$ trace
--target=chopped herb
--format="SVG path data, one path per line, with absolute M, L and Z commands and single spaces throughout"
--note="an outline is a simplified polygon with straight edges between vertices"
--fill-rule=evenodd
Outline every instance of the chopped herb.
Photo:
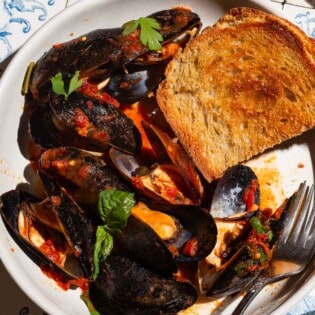
M 252 259 L 246 261 L 238 263 L 234 268 L 234 271 L 240 276 L 244 276 L 248 274 L 249 272 L 249 267 L 253 265 L 254 265 L 254 260 Z
M 259 246 L 258 248 L 259 258 L 260 264 L 263 265 L 268 259 L 268 255 L 266 254 L 265 253 L 263 249 Z
M 253 216 L 250 220 L 250 222 L 253 228 L 254 228 L 256 232 L 261 234 L 267 232 L 266 230 L 259 219 L 260 218 L 254 217 Z
M 146 46 L 151 50 L 156 50 L 156 51 L 161 49 L 161 43 L 163 40 L 163 36 L 158 31 L 161 27 L 157 20 L 153 18 L 145 17 L 140 17 L 139 19 L 130 21 L 125 23 L 122 27 L 123 27 L 123 35 L 127 35 L 131 33 L 137 29 L 140 29 L 140 40 L 142 44 Z
M 51 78 L 52 88 L 53 92 L 58 95 L 63 95 L 67 101 L 70 94 L 74 92 L 77 89 L 83 84 L 83 80 L 79 78 L 79 71 L 76 71 L 74 75 L 71 77 L 69 85 L 68 92 L 66 92 L 62 74 L 61 72 L 58 72 L 55 76 Z
M 94 266 L 93 279 L 95 280 L 99 273 L 100 264 L 110 255 L 114 245 L 114 236 L 116 235 L 124 228 L 131 213 L 131 210 L 135 203 L 134 194 L 128 192 L 116 190 L 104 190 L 99 194 L 98 209 L 100 217 L 105 224 L 98 226 L 96 233 L 96 242 L 94 246 L 94 253 L 93 257 L 94 261 Z

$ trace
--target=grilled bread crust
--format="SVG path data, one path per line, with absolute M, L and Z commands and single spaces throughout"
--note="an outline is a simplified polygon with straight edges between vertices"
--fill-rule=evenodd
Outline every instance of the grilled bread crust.
M 157 101 L 166 118 L 179 140 L 190 155 L 200 171 L 208 182 L 220 177 L 227 168 L 245 161 L 271 147 L 304 132 L 315 126 L 315 45 L 315 41 L 307 36 L 303 31 L 285 19 L 252 8 L 242 7 L 229 10 L 214 26 L 205 28 L 202 33 L 190 42 L 183 51 L 179 52 L 166 68 L 166 77 L 157 90 Z

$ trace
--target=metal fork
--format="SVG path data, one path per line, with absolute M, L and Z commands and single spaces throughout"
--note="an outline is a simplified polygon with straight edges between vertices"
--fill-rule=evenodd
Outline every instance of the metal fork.
M 312 259 L 315 253 L 315 208 L 311 206 L 314 193 L 314 184 L 310 188 L 304 181 L 300 186 L 294 197 L 290 199 L 289 211 L 284 222 L 284 228 L 275 246 L 272 258 L 269 265 L 248 289 L 245 295 L 232 314 L 233 315 L 239 315 L 243 314 L 249 305 L 261 290 L 268 284 L 276 282 L 297 274 L 303 271 L 307 265 Z

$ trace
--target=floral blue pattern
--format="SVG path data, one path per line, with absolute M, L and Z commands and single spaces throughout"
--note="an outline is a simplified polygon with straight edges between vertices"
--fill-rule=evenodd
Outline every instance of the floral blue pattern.
M 15 42 L 13 44 L 13 35 L 19 32 L 18 36 L 28 35 L 33 31 L 32 26 L 33 23 L 43 23 L 48 20 L 48 9 L 55 5 L 55 0 L 1 0 L 0 3 L 0 62 L 4 60 L 7 56 L 11 54 L 16 47 L 13 46 L 17 44 L 16 37 L 14 38 Z
M 295 16 L 295 21 L 307 34 L 313 38 L 315 38 L 315 16 L 314 12 L 312 12 L 306 11 L 307 12 L 300 13 Z

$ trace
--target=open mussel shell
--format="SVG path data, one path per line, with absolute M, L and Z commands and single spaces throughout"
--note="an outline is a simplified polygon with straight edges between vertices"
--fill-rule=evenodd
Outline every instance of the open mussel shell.
M 213 298 L 221 298 L 235 293 L 242 292 L 255 280 L 268 265 L 268 263 L 258 268 L 253 270 L 245 268 L 244 271 L 237 271 L 237 266 L 246 266 L 248 262 L 254 259 L 245 242 L 227 263 L 221 273 L 212 287 L 208 290 L 207 295 Z M 269 223 L 272 233 L 272 239 L 269 241 L 268 246 L 270 251 L 270 255 L 272 255 L 272 249 L 278 238 L 289 217 L 289 212 L 291 205 L 295 198 L 295 192 L 290 198 L 286 199 L 283 203 L 269 219 Z M 267 258 L 271 260 L 271 256 Z
M 257 176 L 250 167 L 242 164 L 239 164 L 227 170 L 219 181 L 215 190 L 210 211 L 215 218 L 223 218 L 230 217 L 236 214 L 242 213 L 248 210 L 246 200 L 244 200 L 244 195 L 252 189 L 253 197 L 253 201 L 256 205 L 260 205 L 260 193 Z
M 140 314 L 144 315 L 171 314 L 175 314 L 195 303 L 198 295 L 196 288 L 190 282 L 177 280 L 172 276 L 165 276 L 150 270 L 133 261 L 126 257 L 115 255 L 110 255 L 101 266 L 100 273 L 95 283 L 91 283 L 89 290 L 90 299 L 97 310 L 103 314 Z
M 173 217 L 178 220 L 180 227 L 178 231 L 178 235 L 172 240 L 167 242 L 178 249 L 175 255 L 176 262 L 195 262 L 204 258 L 210 254 L 216 243 L 217 237 L 217 228 L 214 220 L 207 210 L 195 205 L 175 205 L 156 202 L 148 203 L 150 209 L 160 211 Z
M 142 125 L 146 134 L 155 153 L 158 158 L 159 163 L 167 163 L 172 162 L 181 172 L 183 178 L 186 182 L 194 191 L 196 195 L 196 198 L 203 198 L 204 189 L 199 175 L 194 165 L 192 160 L 187 153 L 176 139 L 172 139 L 168 134 L 152 124 L 143 121 Z
M 61 186 L 57 185 L 48 175 L 40 171 L 38 173 L 45 190 L 51 202 L 53 210 L 63 230 L 63 232 L 70 246 L 75 250 L 76 256 L 80 262 L 83 271 L 86 278 L 90 279 L 93 272 L 93 251 L 95 240 L 95 228 L 92 223 L 84 213 L 82 209 L 78 205 Z
M 258 269 L 252 272 L 242 275 L 238 274 L 235 270 L 236 267 L 244 262 L 245 264 L 250 258 L 245 246 L 242 246 L 237 252 L 232 259 L 228 262 L 226 267 L 220 274 L 217 278 L 214 284 L 211 288 L 206 294 L 212 298 L 219 298 L 231 295 L 242 291 L 260 275 L 261 271 Z
M 174 204 L 199 204 L 199 199 L 197 198 L 195 193 L 183 178 L 182 174 L 178 168 L 173 164 L 154 164 L 150 166 L 140 165 L 135 156 L 123 152 L 114 148 L 110 149 L 110 157 L 117 170 L 143 195 L 154 200 L 165 201 Z
M 155 89 L 164 76 L 165 65 L 160 64 L 143 67 L 131 68 L 124 72 L 112 73 L 110 77 L 109 81 L 105 88 L 105 91 L 116 99 L 122 104 L 130 104 L 134 103 L 143 99 L 154 89 Z
M 0 211 L 6 227 L 12 237 L 19 246 L 31 260 L 43 269 L 51 270 L 61 277 L 64 282 L 74 278 L 84 277 L 84 274 L 81 265 L 75 255 L 73 254 L 68 255 L 62 265 L 55 262 L 49 258 L 38 248 L 38 244 L 32 243 L 32 232 L 28 229 L 32 229 L 34 224 L 38 233 L 42 233 L 40 237 L 59 239 L 61 243 L 66 243 L 66 241 L 61 233 L 48 226 L 43 224 L 34 217 L 34 212 L 30 209 L 33 205 L 37 206 L 41 201 L 40 199 L 26 192 L 16 190 L 12 190 L 3 194 L 0 199 Z M 24 218 L 25 223 L 21 223 L 21 211 L 23 211 Z

